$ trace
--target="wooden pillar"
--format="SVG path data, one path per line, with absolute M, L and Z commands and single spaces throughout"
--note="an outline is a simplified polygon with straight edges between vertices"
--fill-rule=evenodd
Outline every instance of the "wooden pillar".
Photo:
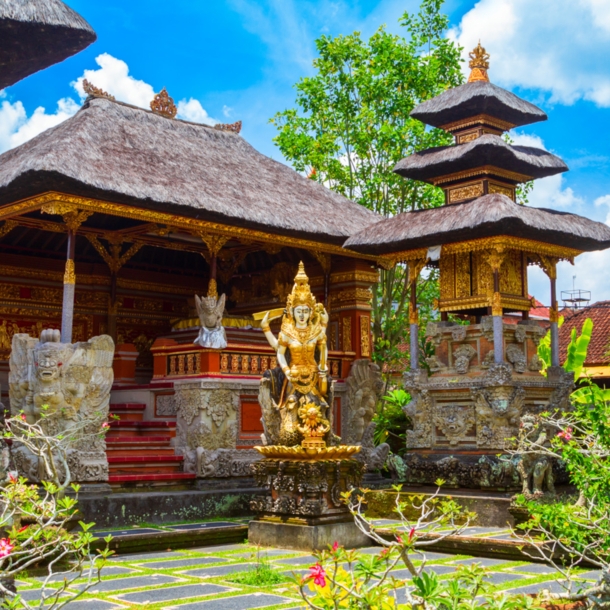
M 75 266 L 74 262 L 76 230 L 72 228 L 68 228 L 67 253 L 64 276 L 64 283 L 62 313 L 61 338 L 62 343 L 72 343 L 72 336 L 74 313 L 75 283 Z
M 117 271 L 111 271 L 110 296 L 110 300 L 108 312 L 108 318 L 107 323 L 108 333 L 116 344 L 117 334 L 117 312 L 118 308 L 117 295 Z

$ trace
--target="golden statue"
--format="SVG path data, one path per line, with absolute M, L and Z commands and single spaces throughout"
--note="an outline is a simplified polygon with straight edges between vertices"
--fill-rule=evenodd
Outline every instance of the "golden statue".
M 335 453 L 339 456 L 339 447 L 327 448 L 327 442 L 332 436 L 329 405 L 328 354 L 326 334 L 328 315 L 323 305 L 317 302 L 311 291 L 302 261 L 299 266 L 292 291 L 288 297 L 285 309 L 267 312 L 261 322 L 261 327 L 269 343 L 276 351 L 279 370 L 269 371 L 261 383 L 260 400 L 263 412 L 267 444 L 271 446 L 257 448 L 262 454 L 271 455 L 280 450 L 292 456 Z M 276 339 L 270 328 L 270 321 L 283 315 L 280 333 Z M 279 422 L 272 411 L 279 412 Z M 353 454 L 359 448 L 349 448 Z

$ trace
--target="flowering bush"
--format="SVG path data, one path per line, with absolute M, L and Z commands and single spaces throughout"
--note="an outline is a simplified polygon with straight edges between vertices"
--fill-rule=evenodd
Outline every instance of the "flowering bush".
M 109 553 L 108 546 L 111 537 L 106 538 L 106 548 L 98 554 L 91 554 L 91 544 L 95 540 L 90 530 L 94 526 L 77 520 L 77 496 L 80 486 L 70 483 L 70 473 L 66 455 L 70 431 L 53 436 L 44 432 L 43 423 L 30 424 L 19 414 L 5 421 L 6 429 L 4 436 L 12 440 L 13 445 L 24 445 L 38 457 L 48 479 L 39 485 L 29 484 L 26 479 L 8 471 L 0 488 L 0 601 L 3 608 L 16 608 L 57 610 L 81 595 L 100 579 L 100 571 Z M 14 586 L 15 576 L 35 568 L 43 571 L 40 600 L 27 602 L 17 593 Z M 69 590 L 70 585 L 80 577 L 86 580 L 79 582 L 77 591 Z M 6 441 L 0 440 L 7 452 Z
M 329 550 L 316 553 L 317 563 L 309 568 L 309 573 L 295 579 L 299 592 L 307 607 L 313 610 L 361 609 L 395 610 L 401 603 L 414 610 L 465 610 L 479 608 L 491 610 L 517 610 L 539 608 L 535 600 L 518 595 L 496 595 L 494 586 L 486 581 L 487 571 L 478 565 L 457 567 L 454 576 L 441 581 L 435 573 L 426 569 L 425 547 L 451 535 L 459 534 L 468 525 L 474 514 L 466 513 L 453 500 L 440 497 L 439 490 L 430 497 L 420 496 L 418 508 L 419 514 L 416 519 L 409 519 L 406 515 L 407 504 L 400 501 L 400 486 L 396 486 L 397 495 L 395 509 L 401 523 L 390 539 L 363 514 L 363 495 L 347 494 L 345 499 L 350 502 L 350 510 L 358 527 L 382 547 L 378 555 L 360 554 L 355 550 L 346 550 L 336 542 Z M 391 572 L 398 567 L 406 568 L 409 578 L 396 578 Z M 458 518 L 462 524 L 457 526 Z

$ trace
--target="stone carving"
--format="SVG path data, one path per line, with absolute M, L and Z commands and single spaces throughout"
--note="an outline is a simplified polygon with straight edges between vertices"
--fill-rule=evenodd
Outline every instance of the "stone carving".
M 442 431 L 444 435 L 449 441 L 451 445 L 457 445 L 459 442 L 475 424 L 475 415 L 473 406 L 449 404 L 436 407 L 434 418 L 435 425 Z
M 545 492 L 555 495 L 553 468 L 552 459 L 545 454 L 528 451 L 520 454 L 517 469 L 521 479 L 522 487 L 522 493 L 527 496 L 542 496 Z M 538 446 L 544 446 L 547 441 L 547 431 L 536 415 L 526 414 L 521 418 L 520 435 L 521 440 L 529 441 Z
M 177 407 L 174 394 L 162 394 L 156 396 L 156 415 L 166 417 L 172 417 L 176 416 L 177 412 Z
M 429 448 L 432 443 L 432 400 L 427 390 L 411 390 L 412 400 L 404 409 L 412 424 L 412 429 L 407 431 L 406 435 L 407 443 L 407 448 L 411 449 L 420 448 Z
M 509 362 L 513 365 L 515 372 L 520 373 L 525 373 L 527 369 L 527 359 L 522 346 L 513 343 L 506 346 L 506 357 Z
M 508 385 L 477 389 L 473 389 L 471 393 L 475 403 L 477 428 L 477 443 L 478 447 L 502 448 L 506 447 L 506 439 L 513 437 L 517 434 L 518 423 L 524 403 L 525 393 L 524 389 L 520 387 L 513 387 Z
M 530 360 L 528 367 L 529 370 L 532 371 L 537 372 L 541 371 L 543 367 L 543 363 L 537 353 L 535 353 Z
M 225 295 L 223 294 L 217 300 L 216 296 L 200 297 L 195 294 L 195 300 L 197 312 L 200 320 L 201 326 L 198 336 L 193 343 L 205 348 L 218 349 L 226 349 L 227 343 L 225 330 L 222 324 L 222 319 L 225 307 Z
M 504 455 L 498 456 L 482 456 L 478 462 L 478 475 L 481 488 L 507 489 L 517 489 L 520 483 L 520 479 L 517 468 L 518 460 L 513 457 Z
M 467 326 L 463 325 L 459 325 L 454 327 L 451 331 L 451 335 L 453 340 L 457 342 L 463 341 L 466 337 L 467 330 Z
M 199 477 L 204 478 L 214 478 L 247 477 L 252 476 L 251 468 L 253 463 L 263 458 L 256 450 L 241 450 L 223 449 L 207 450 L 199 446 L 196 451 L 197 459 L 196 472 Z
M 457 374 L 466 374 L 469 368 L 471 359 L 473 358 L 477 351 L 469 344 L 462 344 L 454 350 L 453 354 L 454 356 L 454 364 Z
M 177 410 L 177 418 L 175 446 L 177 454 L 185 456 L 185 470 L 191 472 L 204 472 L 210 470 L 205 467 L 199 468 L 198 463 L 208 460 L 198 456 L 201 451 L 210 452 L 220 449 L 235 450 L 238 431 L 237 416 L 240 406 L 239 384 L 232 384 L 224 382 L 212 382 L 206 381 L 184 383 L 175 385 L 175 402 Z
M 342 439 L 345 444 L 353 445 L 361 443 L 363 437 L 375 413 L 377 404 L 381 396 L 384 385 L 379 367 L 367 359 L 353 361 L 346 383 L 347 387 L 346 407 L 343 411 L 342 428 Z
M 349 520 L 349 512 L 346 505 L 342 502 L 341 493 L 359 486 L 364 472 L 364 464 L 354 460 L 320 460 L 316 461 L 300 460 L 277 460 L 268 458 L 252 464 L 252 470 L 256 484 L 269 492 L 264 496 L 259 496 L 251 502 L 251 508 L 262 518 L 276 519 L 281 516 L 289 516 L 300 517 L 310 524 L 336 521 L 342 519 Z
M 364 463 L 369 471 L 373 471 L 380 470 L 384 465 L 390 451 L 390 446 L 386 443 L 382 443 L 376 447 L 374 444 L 374 433 L 376 426 L 376 422 L 370 422 L 365 431 L 360 443 L 361 448 L 360 452 L 354 455 L 354 459 Z
M 494 364 L 495 360 L 494 359 L 494 353 L 493 349 L 489 350 L 483 359 L 481 363 L 481 368 L 486 369 L 487 369 Z
M 514 333 L 515 341 L 516 341 L 523 344 L 526 339 L 526 327 L 525 325 L 517 324 Z
M 104 481 L 108 479 L 108 465 L 105 451 L 106 445 L 101 430 L 102 423 L 107 419 L 113 376 L 114 343 L 111 337 L 105 335 L 94 337 L 87 342 L 68 344 L 61 343 L 58 330 L 42 330 L 39 340 L 22 333 L 14 334 L 10 359 L 9 386 L 12 414 L 23 413 L 29 423 L 39 423 L 48 435 L 65 435 L 66 441 L 65 447 L 72 480 L 81 482 Z M 13 453 L 16 465 L 20 473 L 34 481 L 39 480 L 43 472 L 38 463 L 38 458 L 18 443 Z M 46 415 L 41 420 L 41 410 Z
M 433 355 L 425 358 L 426 362 L 430 369 L 430 372 L 433 373 L 437 372 L 446 367 L 444 363 L 435 355 Z

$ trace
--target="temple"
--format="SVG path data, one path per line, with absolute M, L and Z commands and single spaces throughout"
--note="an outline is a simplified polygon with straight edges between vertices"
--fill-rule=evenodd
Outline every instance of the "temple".
M 489 57 L 480 45 L 471 54 L 469 81 L 416 107 L 411 116 L 455 135 L 455 144 L 413 154 L 399 162 L 394 170 L 403 177 L 435 184 L 445 191 L 445 206 L 407 213 L 382 221 L 351 237 L 344 246 L 364 254 L 389 256 L 408 265 L 414 296 L 416 280 L 424 266 L 439 268 L 441 322 L 431 323 L 425 331 L 436 351 L 420 369 L 417 337 L 419 332 L 416 299 L 411 302 L 411 369 L 405 376 L 405 387 L 414 398 L 408 409 L 414 428 L 407 432 L 408 482 L 432 484 L 439 477 L 458 487 L 512 488 L 518 481 L 517 473 L 506 463 L 494 457 L 506 447 L 506 439 L 516 436 L 521 416 L 565 406 L 574 380 L 560 368 L 557 318 L 556 267 L 560 260 L 572 261 L 583 252 L 610 247 L 610 229 L 605 225 L 576 215 L 520 205 L 515 198 L 518 184 L 566 171 L 568 167 L 559 158 L 544 150 L 510 144 L 501 136 L 510 129 L 547 118 L 537 107 L 488 82 Z M 550 279 L 551 366 L 543 377 L 536 347 L 545 333 L 536 322 L 528 319 L 533 300 L 528 296 L 527 265 L 539 265 Z M 503 314 L 520 311 L 522 319 L 518 324 L 504 324 Z
M 0 157 L 0 249 L 2 253 L 0 307 L 1 382 L 6 403 L 8 363 L 13 337 L 25 333 L 37 338 L 44 328 L 61 330 L 61 343 L 83 342 L 97 335 L 109 335 L 116 343 L 110 414 L 116 416 L 106 440 L 108 461 L 107 480 L 111 486 L 182 487 L 203 478 L 247 475 L 263 430 L 258 396 L 260 376 L 277 365 L 276 354 L 266 340 L 256 313 L 284 307 L 300 261 L 305 263 L 313 293 L 328 308 L 328 367 L 330 379 L 338 381 L 333 407 L 336 434 L 346 434 L 351 416 L 346 382 L 353 362 L 371 357 L 371 287 L 377 280 L 378 257 L 346 251 L 341 245 L 350 235 L 379 220 L 375 214 L 255 151 L 239 134 L 241 124 L 206 126 L 175 119 L 176 108 L 165 90 L 158 94 L 148 110 L 121 103 L 85 82 L 89 96 L 75 116 Z M 200 343 L 203 309 L 211 298 L 227 341 L 222 349 Z M 92 478 L 105 481 L 103 473 Z

